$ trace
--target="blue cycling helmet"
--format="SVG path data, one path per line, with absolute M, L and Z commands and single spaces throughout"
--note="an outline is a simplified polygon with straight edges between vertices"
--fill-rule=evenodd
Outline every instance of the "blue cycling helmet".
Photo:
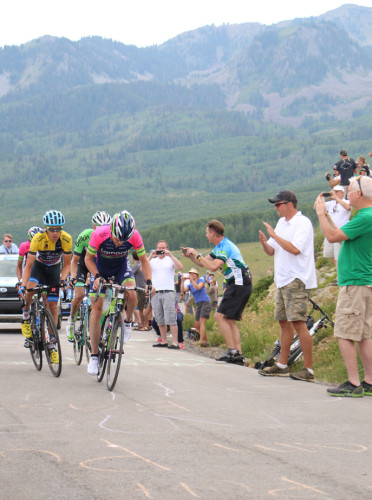
M 120 241 L 125 242 L 129 240 L 132 236 L 134 232 L 135 228 L 135 222 L 131 214 L 127 211 L 122 211 L 114 216 L 112 220 L 111 229 L 112 235 Z
M 28 239 L 31 240 L 38 232 L 42 232 L 43 231 L 42 228 L 35 226 L 31 227 L 30 227 L 28 231 Z
M 46 226 L 52 226 L 50 227 L 59 226 L 63 226 L 65 223 L 65 219 L 63 215 L 60 211 L 55 210 L 51 210 L 47 212 L 46 212 L 44 216 L 43 217 L 43 221 Z
M 92 219 L 92 223 L 98 226 L 111 224 L 112 220 L 111 216 L 108 213 L 104 211 L 98 211 L 93 215 Z

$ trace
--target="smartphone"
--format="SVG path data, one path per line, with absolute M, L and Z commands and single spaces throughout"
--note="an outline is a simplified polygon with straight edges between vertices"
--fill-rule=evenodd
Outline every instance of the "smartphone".
M 163 255 L 165 253 L 164 250 L 157 250 L 156 253 L 156 255 Z
M 323 193 L 323 197 L 330 197 L 332 194 L 333 193 L 327 192 L 325 193 Z

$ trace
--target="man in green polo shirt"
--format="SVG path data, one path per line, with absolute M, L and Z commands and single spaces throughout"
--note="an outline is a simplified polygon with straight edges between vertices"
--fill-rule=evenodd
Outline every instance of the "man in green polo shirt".
M 334 333 L 338 340 L 340 350 L 347 369 L 349 379 L 339 386 L 326 389 L 331 396 L 361 397 L 365 395 L 372 396 L 372 342 L 371 338 L 372 322 L 372 178 L 365 176 L 350 178 L 349 195 L 350 205 L 358 209 L 356 216 L 340 228 L 332 228 L 327 218 L 324 198 L 321 194 L 316 200 L 314 207 L 317 213 L 322 232 L 329 242 L 342 242 L 338 263 L 338 284 L 340 288 L 336 310 L 336 316 Z M 360 382 L 358 369 L 356 345 L 357 344 L 364 370 L 364 381 Z

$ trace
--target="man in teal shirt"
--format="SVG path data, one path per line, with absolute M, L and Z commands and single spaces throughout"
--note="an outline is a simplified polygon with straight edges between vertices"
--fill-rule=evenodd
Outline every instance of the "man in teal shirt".
M 244 261 L 240 251 L 237 246 L 224 235 L 224 226 L 219 220 L 213 220 L 207 223 L 206 232 L 206 236 L 209 242 L 216 245 L 210 254 L 204 257 L 194 249 L 189 247 L 181 249 L 185 256 L 191 259 L 194 264 L 214 272 L 221 269 L 227 284 L 222 300 L 215 314 L 215 319 L 221 332 L 225 339 L 227 348 L 226 352 L 216 360 L 229 363 L 242 364 L 244 361 L 241 348 L 240 333 L 235 321 L 240 321 L 244 309 L 248 301 L 252 291 L 251 273 Z
M 353 219 L 340 228 L 334 229 L 327 218 L 324 198 L 321 194 L 314 203 L 322 232 L 329 242 L 342 242 L 338 263 L 338 283 L 340 290 L 338 298 L 334 333 L 338 340 L 340 350 L 347 369 L 349 380 L 337 387 L 330 388 L 326 391 L 333 396 L 361 397 L 365 395 L 372 396 L 372 342 L 371 338 L 372 322 L 372 178 L 365 176 L 350 179 L 349 194 L 350 205 L 359 210 Z M 358 369 L 356 345 L 357 344 L 364 370 L 364 381 L 360 382 Z

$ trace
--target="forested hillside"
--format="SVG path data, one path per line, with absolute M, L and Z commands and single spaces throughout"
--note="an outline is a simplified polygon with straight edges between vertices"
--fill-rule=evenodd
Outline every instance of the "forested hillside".
M 0 48 L 0 160 L 2 208 L 0 222 L 0 232 L 11 231 L 18 242 L 24 239 L 28 227 L 40 223 L 44 212 L 52 207 L 62 210 L 67 218 L 66 229 L 75 236 L 90 223 L 91 214 L 100 208 L 113 213 L 126 208 L 132 212 L 140 229 L 152 245 L 159 231 L 173 237 L 175 246 L 185 238 L 197 244 L 203 238 L 205 219 L 222 218 L 239 241 L 255 239 L 260 218 L 270 208 L 266 199 L 284 187 L 295 190 L 302 205 L 310 207 L 317 193 L 328 187 L 323 176 L 337 160 L 340 149 L 347 149 L 352 157 L 365 156 L 372 148 L 372 70 L 371 47 L 365 22 L 360 24 L 357 38 L 350 27 L 355 25 L 360 9 L 354 6 L 345 6 L 326 17 L 289 21 L 268 27 L 256 24 L 212 26 L 182 34 L 162 45 L 142 49 L 95 37 L 73 42 L 63 38 L 44 37 L 21 46 Z M 372 21 L 372 9 L 365 9 L 362 16 Z

